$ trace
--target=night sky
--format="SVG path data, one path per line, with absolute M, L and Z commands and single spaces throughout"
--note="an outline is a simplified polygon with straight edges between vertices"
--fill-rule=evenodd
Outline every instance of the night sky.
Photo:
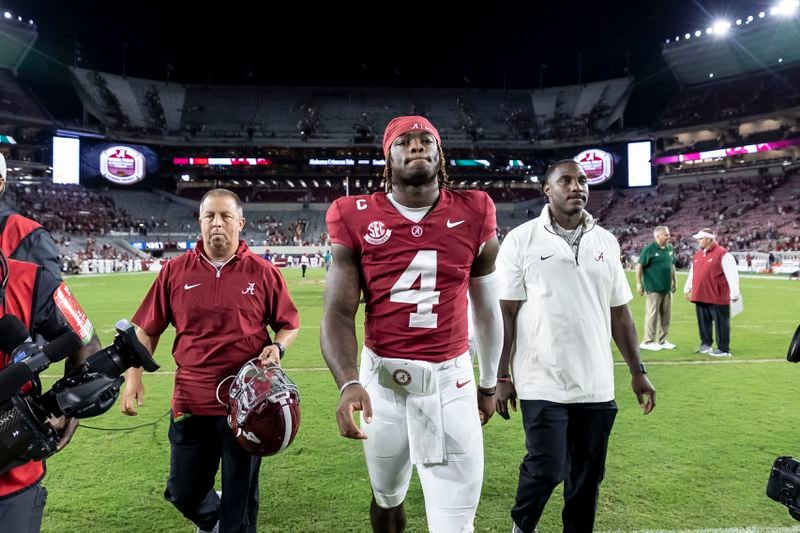
M 771 2 L 728 0 L 658 0 L 577 2 L 498 1 L 480 2 L 474 8 L 448 7 L 432 2 L 332 3 L 319 7 L 306 2 L 252 2 L 224 1 L 215 9 L 198 9 L 198 2 L 119 2 L 7 0 L 2 7 L 37 23 L 39 38 L 36 49 L 24 66 L 21 74 L 39 89 L 58 77 L 57 65 L 74 63 L 76 41 L 80 46 L 81 66 L 112 72 L 144 77 L 177 81 L 190 83 L 284 85 L 450 87 L 526 89 L 578 83 L 579 79 L 586 82 L 622 76 L 630 72 L 647 94 L 674 91 L 674 83 L 659 53 L 665 38 L 708 26 L 717 17 L 739 18 L 769 7 Z M 641 105 L 653 107 L 647 98 Z

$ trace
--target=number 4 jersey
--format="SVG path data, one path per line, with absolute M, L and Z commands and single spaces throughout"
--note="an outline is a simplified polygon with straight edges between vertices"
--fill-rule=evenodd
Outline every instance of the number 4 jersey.
M 360 260 L 360 271 L 364 296 L 366 302 L 365 345 L 380 356 L 441 362 L 458 356 L 467 351 L 467 291 L 471 266 L 482 244 L 496 235 L 496 216 L 494 204 L 486 193 L 479 191 L 453 191 L 442 188 L 438 203 L 419 223 L 410 220 L 398 212 L 384 193 L 338 198 L 327 211 L 326 221 L 332 243 L 349 247 Z

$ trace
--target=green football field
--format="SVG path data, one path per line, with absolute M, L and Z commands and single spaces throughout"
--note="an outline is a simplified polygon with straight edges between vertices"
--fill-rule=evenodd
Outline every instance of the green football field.
M 784 360 L 791 336 L 800 321 L 800 283 L 784 279 L 742 278 L 745 311 L 732 321 L 732 358 L 716 360 L 693 353 L 699 343 L 693 306 L 680 297 L 674 301 L 671 341 L 679 347 L 672 351 L 642 354 L 657 392 L 657 407 L 651 415 L 643 416 L 629 387 L 630 375 L 624 363 L 616 365 L 617 395 L 620 410 L 611 439 L 605 480 L 602 486 L 596 527 L 597 531 L 688 530 L 733 528 L 754 531 L 790 528 L 796 524 L 783 507 L 765 497 L 765 487 L 772 462 L 777 455 L 800 455 L 800 427 L 797 412 L 800 369 Z M 193 532 L 195 528 L 162 498 L 169 462 L 166 418 L 175 366 L 170 355 L 172 330 L 163 335 L 156 356 L 162 371 L 144 377 L 146 397 L 138 418 L 121 416 L 118 404 L 102 417 L 86 420 L 67 449 L 50 459 L 45 484 L 50 491 L 42 529 L 47 532 Z M 298 437 L 284 454 L 263 460 L 259 532 L 310 532 L 368 531 L 369 485 L 360 443 L 339 437 L 334 418 L 338 392 L 320 354 L 318 339 L 325 271 L 314 269 L 305 281 L 295 269 L 283 271 L 303 320 L 301 334 L 284 359 L 284 367 L 301 388 L 303 419 Z M 511 531 L 509 513 L 516 487 L 518 466 L 525 449 L 519 413 L 507 422 L 495 416 L 484 429 L 486 456 L 484 487 L 476 521 L 476 531 Z M 104 346 L 113 340 L 115 320 L 132 315 L 154 277 L 151 273 L 68 278 L 68 282 L 96 326 Z M 421 490 L 415 476 L 407 499 L 408 531 L 427 531 Z M 539 525 L 542 532 L 560 531 L 561 489 L 556 490 Z M 643 298 L 636 296 L 631 305 L 638 331 L 642 331 Z M 48 370 L 48 382 L 61 371 Z

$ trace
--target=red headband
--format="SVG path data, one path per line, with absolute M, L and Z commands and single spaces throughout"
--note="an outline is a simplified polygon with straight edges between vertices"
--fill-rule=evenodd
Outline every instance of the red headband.
M 433 135 L 436 139 L 440 147 L 441 145 L 441 138 L 439 133 L 430 121 L 424 117 L 420 116 L 402 116 L 392 119 L 386 127 L 383 139 L 383 148 L 385 157 L 388 157 L 391 145 L 396 138 L 404 134 L 415 131 L 424 131 Z

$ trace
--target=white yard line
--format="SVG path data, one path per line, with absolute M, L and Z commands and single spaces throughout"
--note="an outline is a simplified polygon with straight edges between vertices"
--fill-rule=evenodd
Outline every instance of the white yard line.
M 625 531 L 625 533 L 795 533 L 800 532 L 800 526 L 782 527 L 748 526 L 750 527 L 735 527 L 708 529 L 679 529 L 675 530 L 661 529 L 645 529 L 637 531 Z M 603 531 L 599 533 L 620 533 L 624 530 L 615 530 Z
M 676 361 L 655 361 L 647 362 L 647 366 L 681 366 L 704 365 L 737 364 L 786 363 L 785 358 L 755 359 L 745 359 L 726 358 L 719 360 Z M 284 367 L 285 372 L 318 372 L 329 371 L 328 367 Z M 144 375 L 174 375 L 175 371 L 155 371 Z M 57 379 L 61 375 L 41 374 L 41 377 Z M 615 366 L 623 366 L 627 364 L 623 362 L 615 362 Z M 719 530 L 723 532 L 728 530 Z

